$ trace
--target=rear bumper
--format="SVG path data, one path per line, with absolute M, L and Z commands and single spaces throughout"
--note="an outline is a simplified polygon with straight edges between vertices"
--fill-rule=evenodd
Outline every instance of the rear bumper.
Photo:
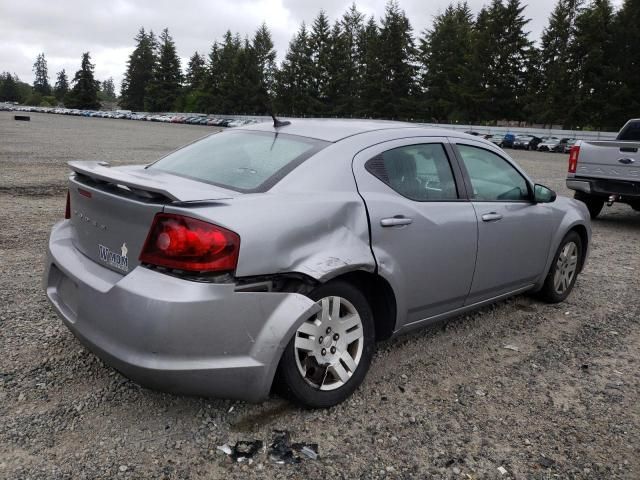
M 100 266 L 75 249 L 72 243 L 69 221 L 65 221 L 54 226 L 50 239 L 44 281 L 47 297 L 62 320 L 80 341 L 107 363 L 141 385 L 164 391 L 257 401 L 265 398 L 268 394 L 282 351 L 300 323 L 317 309 L 311 300 L 299 294 L 268 292 L 236 292 L 234 284 L 213 284 L 188 281 L 139 267 L 124 276 Z
M 569 189 L 586 193 L 596 196 L 607 197 L 611 195 L 621 196 L 620 201 L 631 200 L 636 201 L 640 200 L 640 181 L 635 181 L 613 180 L 592 178 L 580 177 L 570 177 L 566 179 L 566 184 Z

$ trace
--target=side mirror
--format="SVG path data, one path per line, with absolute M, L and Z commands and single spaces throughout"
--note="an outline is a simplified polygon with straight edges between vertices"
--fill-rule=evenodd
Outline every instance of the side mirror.
M 538 184 L 534 184 L 534 196 L 533 201 L 536 203 L 551 203 L 555 201 L 557 196 L 555 192 L 549 188 L 545 186 Z

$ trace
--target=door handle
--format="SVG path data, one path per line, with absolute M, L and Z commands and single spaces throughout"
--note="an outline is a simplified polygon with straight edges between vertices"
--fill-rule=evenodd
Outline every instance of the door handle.
M 408 225 L 412 223 L 414 219 L 406 217 L 402 215 L 398 215 L 388 218 L 384 218 L 380 220 L 381 227 L 388 227 Z
M 632 164 L 636 161 L 634 159 L 628 158 L 622 158 L 618 160 L 618 162 L 627 165 Z
M 485 222 L 493 222 L 501 220 L 504 217 L 500 214 L 495 212 L 489 212 L 491 213 L 483 214 L 481 219 Z

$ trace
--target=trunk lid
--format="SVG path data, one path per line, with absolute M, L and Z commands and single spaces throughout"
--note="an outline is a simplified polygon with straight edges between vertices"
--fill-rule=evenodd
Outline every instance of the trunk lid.
M 71 162 L 70 166 L 74 172 L 69 181 L 70 209 L 74 244 L 77 249 L 100 265 L 125 275 L 139 265 L 138 259 L 155 215 L 163 210 L 166 204 L 181 205 L 195 203 L 220 201 L 234 197 L 237 193 L 163 172 L 148 170 L 141 166 L 125 167 L 109 167 L 92 162 Z
M 640 179 L 640 142 L 618 141 L 582 141 L 580 145 L 580 151 L 575 176 L 621 180 L 635 180 Z

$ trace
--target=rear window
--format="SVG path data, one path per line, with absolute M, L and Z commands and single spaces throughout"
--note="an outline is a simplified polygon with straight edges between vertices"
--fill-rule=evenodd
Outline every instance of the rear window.
M 189 145 L 166 156 L 148 167 L 184 177 L 216 185 L 225 188 L 246 193 L 266 191 L 304 161 L 326 146 L 328 142 L 288 134 L 265 132 L 229 131 L 214 134 Z

